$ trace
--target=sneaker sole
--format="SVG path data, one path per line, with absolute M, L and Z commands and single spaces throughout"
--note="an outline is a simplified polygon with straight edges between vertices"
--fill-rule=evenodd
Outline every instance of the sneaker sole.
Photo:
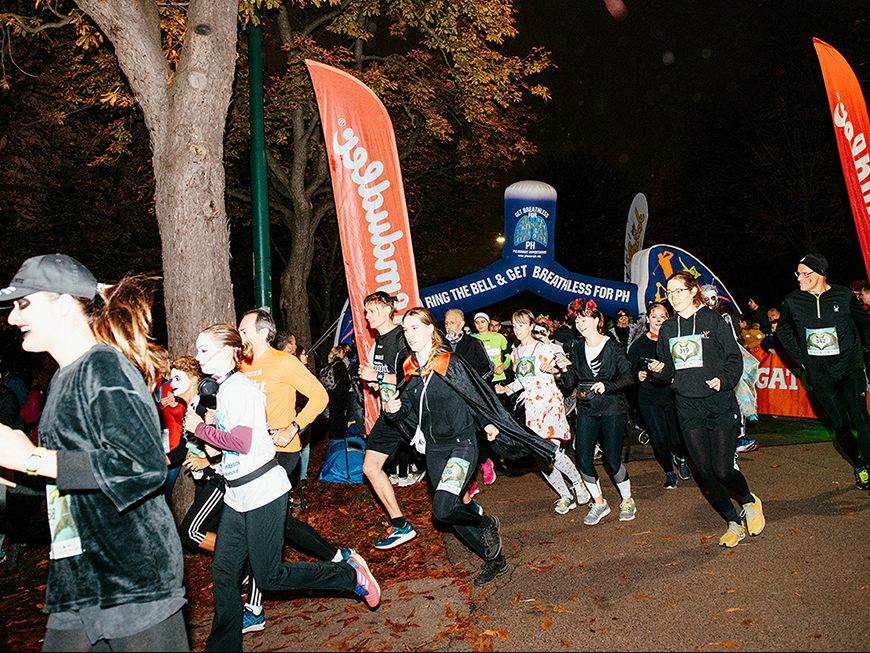
M 632 514 L 631 516 L 626 516 L 620 515 L 619 517 L 619 521 L 623 522 L 635 520 L 636 514 Z
M 242 629 L 242 634 L 246 634 L 248 633 L 261 631 L 265 629 L 265 623 L 259 623 Z
M 367 576 L 373 584 L 378 594 L 378 603 L 373 606 L 366 600 L 369 597 L 362 597 L 372 610 L 380 604 L 381 592 L 380 586 L 374 576 L 371 572 L 367 563 L 363 557 L 356 553 L 353 553 L 350 559 L 353 560 L 365 570 Z
M 390 550 L 414 539 L 417 535 L 416 531 L 412 529 L 408 534 L 404 534 L 395 538 L 391 543 L 382 543 L 383 541 L 375 543 L 373 548 L 380 550 Z
M 484 582 L 483 581 L 479 582 L 476 578 L 472 584 L 476 587 L 484 587 L 495 580 L 497 578 L 504 575 L 508 572 L 508 567 L 506 566 L 495 574 L 492 578 Z
M 744 533 L 734 544 L 729 544 L 720 540 L 718 545 L 727 548 L 734 548 L 747 537 Z
M 583 523 L 588 526 L 597 525 L 603 518 L 611 513 L 611 510 L 608 508 L 607 510 L 599 515 L 595 521 L 587 521 L 585 518 Z
M 555 513 L 560 515 L 564 515 L 577 508 L 577 503 L 573 503 L 561 510 L 558 508 L 554 508 Z

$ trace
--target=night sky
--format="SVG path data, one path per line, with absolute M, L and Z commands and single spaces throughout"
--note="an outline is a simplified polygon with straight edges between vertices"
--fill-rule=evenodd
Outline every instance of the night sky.
M 503 188 L 515 181 L 534 178 L 552 184 L 559 194 L 556 230 L 556 259 L 576 272 L 613 279 L 621 276 L 624 231 L 629 204 L 637 191 L 647 195 L 651 215 L 645 246 L 662 242 L 682 246 L 708 264 L 743 303 L 749 294 L 761 294 L 766 305 L 776 304 L 794 285 L 793 272 L 801 246 L 790 243 L 758 245 L 754 230 L 761 226 L 753 197 L 742 199 L 741 194 L 789 193 L 774 176 L 757 174 L 747 148 L 769 146 L 775 126 L 785 122 L 784 134 L 804 129 L 816 148 L 806 155 L 814 165 L 823 166 L 824 190 L 834 207 L 824 217 L 850 236 L 849 242 L 837 241 L 836 251 L 824 252 L 831 260 L 831 281 L 848 285 L 855 278 L 866 276 L 845 192 L 821 75 L 812 43 L 813 35 L 832 45 L 849 61 L 867 95 L 870 81 L 870 4 L 865 0 L 802 0 L 795 2 L 713 2 L 628 0 L 628 17 L 617 22 L 598 0 L 519 0 L 517 53 L 535 44 L 548 48 L 557 67 L 541 77 L 552 93 L 531 132 L 540 152 L 504 175 L 504 184 L 488 196 L 482 230 L 493 237 L 502 229 Z M 469 247 L 464 266 L 455 276 L 470 272 L 498 256 L 496 247 Z M 762 146 L 752 146 L 758 136 Z

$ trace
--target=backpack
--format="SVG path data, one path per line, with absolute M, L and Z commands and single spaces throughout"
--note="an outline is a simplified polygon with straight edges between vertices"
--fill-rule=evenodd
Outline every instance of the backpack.
M 363 482 L 363 474 L 362 470 L 365 448 L 365 442 L 357 437 L 348 437 L 329 441 L 324 462 L 319 476 L 320 480 L 325 482 L 358 484 Z
M 337 384 L 335 377 L 334 368 L 335 364 L 344 364 L 339 360 L 328 365 L 321 370 L 318 375 L 318 379 L 327 391 L 334 390 Z

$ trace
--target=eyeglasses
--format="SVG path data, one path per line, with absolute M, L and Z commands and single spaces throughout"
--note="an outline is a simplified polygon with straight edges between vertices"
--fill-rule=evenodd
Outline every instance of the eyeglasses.
M 677 288 L 679 289 L 670 290 L 666 290 L 666 294 L 668 297 L 681 294 L 681 293 L 688 292 L 688 289 L 684 288 Z
M 794 274 L 796 279 L 807 278 L 811 275 L 816 273 L 814 271 L 804 272 L 799 272 L 795 271 Z

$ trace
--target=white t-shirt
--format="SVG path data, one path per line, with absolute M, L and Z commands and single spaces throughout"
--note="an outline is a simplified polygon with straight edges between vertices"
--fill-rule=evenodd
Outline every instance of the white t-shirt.
M 251 450 L 246 454 L 224 450 L 222 461 L 223 473 L 228 482 L 240 478 L 254 471 L 275 458 L 275 448 L 267 430 L 265 403 L 265 395 L 259 391 L 255 384 L 240 373 L 235 373 L 221 385 L 217 395 L 216 428 L 228 432 L 237 426 L 249 426 L 252 430 Z M 255 480 L 235 488 L 226 486 L 225 504 L 238 512 L 245 512 L 264 506 L 289 491 L 291 486 L 284 469 L 280 466 L 276 466 Z

